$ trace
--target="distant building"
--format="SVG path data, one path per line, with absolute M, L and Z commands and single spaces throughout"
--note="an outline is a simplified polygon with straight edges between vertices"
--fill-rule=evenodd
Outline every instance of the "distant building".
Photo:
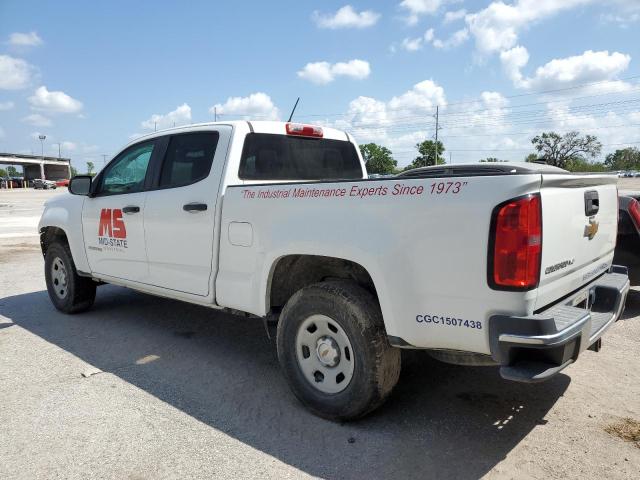
M 59 180 L 71 178 L 71 159 L 65 158 L 7 153 L 0 153 L 0 164 L 19 166 L 24 166 L 24 171 L 25 179 L 29 180 L 38 179 Z

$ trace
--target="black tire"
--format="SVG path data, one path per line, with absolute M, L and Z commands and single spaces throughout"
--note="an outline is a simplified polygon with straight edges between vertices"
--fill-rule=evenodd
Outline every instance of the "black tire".
M 292 391 L 307 408 L 318 416 L 335 421 L 352 420 L 363 416 L 380 406 L 387 398 L 398 381 L 401 365 L 401 352 L 388 343 L 379 306 L 374 296 L 355 283 L 344 281 L 334 281 L 314 284 L 300 290 L 291 297 L 283 309 L 278 326 L 277 337 L 277 350 L 279 362 Z M 352 347 L 353 363 L 352 376 L 345 389 L 336 393 L 325 393 L 312 384 L 305 376 L 298 359 L 297 335 L 304 322 L 314 315 L 322 315 L 328 317 L 340 327 L 346 335 Z
M 70 314 L 82 312 L 90 308 L 94 303 L 96 292 L 96 283 L 90 278 L 79 276 L 75 267 L 69 247 L 66 243 L 54 242 L 48 246 L 45 256 L 45 276 L 48 294 L 55 308 L 62 312 Z M 64 289 L 62 294 L 56 292 L 56 288 L 60 293 L 60 280 L 54 277 L 54 262 L 59 265 L 55 259 L 59 259 L 63 266 L 65 273 Z

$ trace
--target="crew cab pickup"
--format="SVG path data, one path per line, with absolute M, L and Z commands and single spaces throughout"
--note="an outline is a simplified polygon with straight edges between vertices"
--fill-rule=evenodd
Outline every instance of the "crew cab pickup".
M 426 349 L 439 360 L 466 365 L 497 365 L 503 378 L 530 383 L 550 378 L 575 361 L 585 349 L 599 350 L 603 333 L 621 316 L 629 286 L 626 268 L 612 265 L 618 220 L 616 176 L 575 175 L 556 168 L 532 164 L 436 166 L 389 178 L 367 179 L 366 167 L 352 136 L 336 129 L 291 123 L 239 121 L 193 125 L 150 134 L 128 144 L 96 177 L 78 176 L 71 180 L 68 193 L 48 201 L 39 225 L 48 293 L 55 308 L 70 314 L 92 306 L 98 285 L 108 283 L 208 307 L 246 313 L 277 329 L 277 357 L 293 392 L 308 409 L 325 418 L 345 420 L 363 416 L 385 401 L 399 378 L 402 349 Z

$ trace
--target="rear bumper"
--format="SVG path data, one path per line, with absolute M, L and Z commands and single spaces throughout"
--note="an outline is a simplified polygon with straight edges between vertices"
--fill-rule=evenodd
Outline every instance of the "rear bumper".
M 492 358 L 501 366 L 500 371 L 502 378 L 524 382 L 539 382 L 551 378 L 576 360 L 581 352 L 588 348 L 599 349 L 601 335 L 622 315 L 630 285 L 627 268 L 613 265 L 607 273 L 590 283 L 552 307 L 527 317 L 518 317 L 503 315 L 492 316 L 489 320 L 489 334 Z

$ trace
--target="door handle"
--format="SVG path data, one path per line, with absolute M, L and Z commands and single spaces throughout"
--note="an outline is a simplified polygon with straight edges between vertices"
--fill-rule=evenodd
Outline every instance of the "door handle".
M 191 213 L 196 212 L 206 211 L 208 207 L 207 204 L 194 202 L 195 203 L 190 203 L 183 205 L 183 210 Z
M 126 206 L 121 210 L 126 214 L 138 213 L 140 211 L 140 207 L 138 206 Z

